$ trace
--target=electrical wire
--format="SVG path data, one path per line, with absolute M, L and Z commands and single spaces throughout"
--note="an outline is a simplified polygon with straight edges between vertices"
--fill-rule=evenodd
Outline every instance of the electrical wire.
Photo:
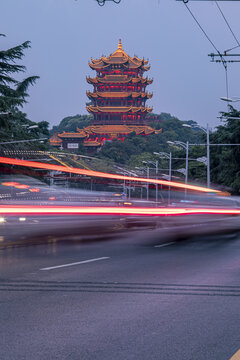
M 229 90 L 228 79 L 228 72 L 227 63 L 223 56 L 217 48 L 213 42 L 207 34 L 201 25 L 192 12 L 185 1 L 186 0 L 183 0 L 183 2 L 189 12 L 201 30 L 207 39 L 216 51 L 218 54 L 220 58 L 220 60 L 223 66 L 224 66 L 225 72 L 226 89 L 227 97 L 228 97 Z
M 226 61 L 222 55 L 213 42 L 207 34 L 201 25 L 192 12 L 188 6 L 186 2 L 185 3 L 183 0 L 184 4 L 191 15 L 203 33 L 207 39 L 211 44 L 214 48 L 218 54 L 225 69 L 227 72 L 226 68 L 227 70 L 227 65 Z
M 234 48 L 240 47 L 240 44 L 231 27 L 224 14 L 219 5 L 217 1 L 215 1 L 215 3 L 219 10 L 225 22 L 233 36 L 238 45 L 239 46 L 237 46 Z M 226 52 L 231 50 L 233 49 L 228 49 L 230 50 L 224 51 Z
M 192 12 L 188 6 L 187 3 L 184 2 L 184 4 L 191 15 L 203 33 L 208 40 L 217 52 L 219 54 L 220 54 L 219 50 L 217 48 L 207 34 L 201 25 Z

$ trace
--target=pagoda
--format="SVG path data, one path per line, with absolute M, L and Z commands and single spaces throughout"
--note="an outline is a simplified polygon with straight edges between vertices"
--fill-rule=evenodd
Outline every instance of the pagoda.
M 91 59 L 89 66 L 96 71 L 96 78 L 87 77 L 87 82 L 93 85 L 94 89 L 93 92 L 87 92 L 87 95 L 91 101 L 91 104 L 87 106 L 87 110 L 94 115 L 93 125 L 144 125 L 144 120 L 147 114 L 152 111 L 152 108 L 146 107 L 146 100 L 153 96 L 146 92 L 146 86 L 152 83 L 152 79 L 143 78 L 143 73 L 149 70 L 148 60 L 140 59 L 135 56 L 132 58 L 123 50 L 121 40 L 120 40 L 116 51 L 108 57 L 102 57 L 97 60 Z
M 106 141 L 111 141 L 115 139 L 124 141 L 125 137 L 134 132 L 138 135 L 148 135 L 161 132 L 161 130 L 156 130 L 145 124 L 146 116 L 153 111 L 151 107 L 146 106 L 146 101 L 152 98 L 153 94 L 146 91 L 147 86 L 151 84 L 154 80 L 144 77 L 144 73 L 149 70 L 148 60 L 141 59 L 136 56 L 130 57 L 123 49 L 120 39 L 116 51 L 107 57 L 103 56 L 96 60 L 92 59 L 89 63 L 90 68 L 96 72 L 95 78 L 87 77 L 87 82 L 93 86 L 93 91 L 87 91 L 87 95 L 90 101 L 86 106 L 87 111 L 93 115 L 93 119 L 90 126 L 83 129 L 77 129 L 78 136 L 71 133 L 58 134 L 59 140 L 61 141 L 64 148 L 72 148 L 77 145 L 67 145 L 71 138 L 71 143 L 81 141 L 89 150 L 91 142 L 91 152 L 94 146 L 99 149 Z M 57 141 L 55 145 L 52 141 L 52 146 L 57 146 Z M 55 138 L 51 140 L 58 141 Z

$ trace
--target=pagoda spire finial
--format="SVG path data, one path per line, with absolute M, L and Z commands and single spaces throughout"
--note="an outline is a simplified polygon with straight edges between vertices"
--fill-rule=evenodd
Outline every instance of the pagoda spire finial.
M 122 50 L 123 49 L 121 39 L 119 39 L 118 48 L 120 50 Z

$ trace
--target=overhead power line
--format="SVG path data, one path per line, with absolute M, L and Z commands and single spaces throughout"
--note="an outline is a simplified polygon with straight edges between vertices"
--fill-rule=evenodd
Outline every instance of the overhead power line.
M 201 30 L 207 39 L 213 47 L 216 50 L 217 54 L 209 54 L 211 55 L 213 60 L 211 61 L 214 61 L 214 56 L 218 56 L 219 58 L 218 62 L 221 62 L 224 67 L 225 71 L 226 90 L 227 96 L 228 98 L 229 91 L 228 76 L 228 72 L 227 63 L 224 57 L 224 54 L 221 54 L 220 52 L 215 45 L 201 25 L 192 12 L 188 6 L 186 0 L 183 0 L 183 2 L 189 12 L 198 26 Z
M 190 9 L 185 1 L 184 2 L 183 0 L 184 4 L 191 15 L 197 24 L 198 26 L 201 30 L 207 39 L 211 44 L 219 55 L 221 57 L 220 51 L 217 48 L 213 42 L 207 34 L 205 30 L 203 28 Z M 224 63 L 224 59 L 222 59 L 223 61 Z
M 222 58 L 221 57 L 224 56 L 225 58 L 225 63 L 231 63 L 240 62 L 240 54 L 236 54 L 230 53 L 229 52 L 235 49 L 240 47 L 240 43 L 237 38 L 232 29 L 224 14 L 219 5 L 217 1 L 215 1 L 216 5 L 218 8 L 222 16 L 230 31 L 238 45 L 229 49 L 224 51 L 223 54 L 218 53 L 216 54 L 212 53 L 207 56 L 210 56 L 211 57 L 211 61 L 214 62 L 222 62 Z M 227 57 L 227 61 L 226 59 Z
M 238 47 L 240 47 L 240 44 L 231 27 L 224 14 L 219 5 L 217 1 L 215 1 L 216 5 L 218 8 L 222 16 L 234 38 L 238 45 L 238 46 L 235 47 L 224 52 L 227 52 L 234 49 Z

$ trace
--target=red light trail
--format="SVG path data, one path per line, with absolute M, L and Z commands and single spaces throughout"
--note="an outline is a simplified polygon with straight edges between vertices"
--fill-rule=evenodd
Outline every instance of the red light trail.
M 149 178 L 144 178 L 120 175 L 95 171 L 76 168 L 72 168 L 66 167 L 59 165 L 48 164 L 26 160 L 16 159 L 12 158 L 0 157 L 0 163 L 5 164 L 36 168 L 50 170 L 58 171 L 75 174 L 88 176 L 105 178 L 109 179 L 122 180 L 134 181 L 139 182 L 150 183 L 173 187 L 181 189 L 185 189 L 207 193 L 220 193 L 220 191 L 203 187 L 170 181 L 153 179 Z
M 58 215 L 124 215 L 128 216 L 132 215 L 147 216 L 165 216 L 188 215 L 202 214 L 223 215 L 240 215 L 240 209 L 230 209 L 208 208 L 163 208 L 144 208 L 130 207 L 132 208 L 124 207 L 97 207 L 57 206 L 44 206 L 18 205 L 0 205 L 0 216 L 13 215 Z

